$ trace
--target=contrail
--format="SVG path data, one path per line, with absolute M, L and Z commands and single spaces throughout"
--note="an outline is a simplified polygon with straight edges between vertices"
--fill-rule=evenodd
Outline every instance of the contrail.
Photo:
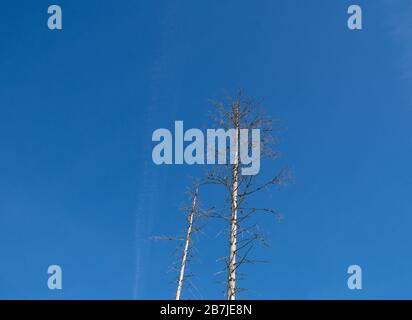
M 143 282 L 142 277 L 146 271 L 146 267 L 149 262 L 147 258 L 151 248 L 151 244 L 149 238 L 153 228 L 153 223 L 156 212 L 156 197 L 159 193 L 159 178 L 158 171 L 153 170 L 151 155 L 150 141 L 143 141 L 141 153 L 143 156 L 141 168 L 139 170 L 142 174 L 139 186 L 139 193 L 137 199 L 137 209 L 135 227 L 135 248 L 136 254 L 135 265 L 135 272 L 133 290 L 133 298 L 137 300 L 142 293 Z M 167 78 L 165 72 L 170 65 L 168 58 L 170 48 L 173 41 L 175 32 L 176 10 L 177 6 L 176 1 L 170 1 L 164 12 L 164 16 L 163 31 L 161 35 L 159 56 L 154 62 L 151 74 L 148 98 L 149 103 L 144 115 L 145 121 L 143 127 L 145 134 L 154 128 L 154 119 L 161 111 L 159 107 L 160 103 L 159 98 L 160 94 L 164 91 L 164 83 Z M 169 102 L 167 111 L 175 115 L 176 106 Z

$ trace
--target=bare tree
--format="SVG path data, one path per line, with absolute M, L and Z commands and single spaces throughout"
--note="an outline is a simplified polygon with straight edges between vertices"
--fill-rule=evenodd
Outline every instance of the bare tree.
M 192 194 L 191 195 L 192 201 L 192 205 L 190 209 L 189 213 L 187 217 L 187 226 L 185 242 L 182 257 L 181 264 L 178 281 L 178 284 L 176 292 L 176 300 L 180 300 L 185 273 L 185 270 L 188 257 L 189 250 L 191 242 L 191 238 L 194 224 L 195 213 L 197 212 L 197 205 L 199 189 L 199 185 L 196 185 Z
M 186 226 L 183 236 L 157 236 L 152 238 L 155 240 L 178 241 L 184 244 L 183 246 L 179 245 L 176 251 L 180 253 L 178 265 L 172 265 L 171 269 L 178 273 L 177 285 L 175 297 L 176 300 L 181 300 L 183 287 L 185 282 L 189 282 L 190 286 L 197 290 L 194 285 L 189 279 L 193 274 L 188 272 L 188 265 L 193 256 L 192 251 L 194 251 L 194 243 L 193 238 L 194 234 L 201 231 L 201 227 L 197 220 L 208 218 L 212 211 L 201 209 L 199 202 L 199 195 L 201 183 L 195 182 L 191 188 L 187 192 L 190 199 L 190 206 L 180 208 L 181 211 L 185 213 L 186 219 Z
M 247 205 L 253 195 L 272 186 L 282 186 L 289 178 L 289 168 L 280 169 L 277 174 L 265 181 L 260 181 L 259 175 L 241 175 L 240 140 L 239 133 L 241 129 L 260 129 L 260 159 L 277 158 L 278 154 L 273 148 L 275 141 L 273 135 L 273 120 L 259 112 L 259 105 L 252 100 L 243 99 L 241 90 L 237 94 L 234 98 L 229 97 L 226 104 L 218 102 L 212 102 L 217 108 L 217 112 L 213 113 L 213 119 L 217 125 L 227 130 L 234 128 L 235 136 L 229 148 L 233 148 L 231 161 L 226 161 L 227 165 L 220 165 L 213 168 L 208 172 L 205 181 L 210 184 L 222 185 L 227 192 L 227 202 L 230 212 L 229 216 L 224 214 L 219 216 L 229 222 L 229 254 L 227 258 L 227 289 L 226 296 L 228 300 L 235 300 L 237 292 L 240 291 L 237 282 L 238 269 L 242 264 L 259 262 L 249 258 L 249 254 L 254 245 L 258 242 L 266 244 L 258 224 L 247 224 L 248 220 L 257 213 L 268 213 L 280 217 L 277 211 L 271 208 L 252 206 Z M 247 140 L 247 151 L 254 147 L 253 141 Z M 227 157 L 229 152 L 225 152 Z
M 197 182 L 189 191 L 190 201 L 190 206 L 182 209 L 186 214 L 186 226 L 182 237 L 156 237 L 157 240 L 179 240 L 182 245 L 178 251 L 180 255 L 179 263 L 174 269 L 178 274 L 176 294 L 176 301 L 181 299 L 184 285 L 192 275 L 187 271 L 188 265 L 192 257 L 194 233 L 199 232 L 201 228 L 195 223 L 201 218 L 208 218 L 212 217 L 224 219 L 228 226 L 229 254 L 225 257 L 227 274 L 226 282 L 226 299 L 235 300 L 238 292 L 242 290 L 237 283 L 240 278 L 239 267 L 244 264 L 248 263 L 267 262 L 251 259 L 250 255 L 251 250 L 257 243 L 268 245 L 258 222 L 248 222 L 259 213 L 269 214 L 278 218 L 282 217 L 275 209 L 251 204 L 255 195 L 264 190 L 269 190 L 275 186 L 280 187 L 290 180 L 290 172 L 288 168 L 281 168 L 267 180 L 262 179 L 260 175 L 242 175 L 242 147 L 249 151 L 259 143 L 259 160 L 269 159 L 274 160 L 280 155 L 274 148 L 276 141 L 273 135 L 276 123 L 270 118 L 265 116 L 259 111 L 260 105 L 253 100 L 244 99 L 240 90 L 234 98 L 228 97 L 227 103 L 213 102 L 217 110 L 212 114 L 215 125 L 227 131 L 233 129 L 234 135 L 230 145 L 223 150 L 213 147 L 212 151 L 218 159 L 224 151 L 226 163 L 217 165 L 208 170 L 205 177 Z M 226 196 L 224 204 L 219 212 L 215 209 L 206 211 L 201 210 L 199 204 L 199 188 L 205 185 L 221 185 L 226 191 Z M 241 129 L 260 129 L 260 138 L 258 142 L 251 139 L 241 140 Z

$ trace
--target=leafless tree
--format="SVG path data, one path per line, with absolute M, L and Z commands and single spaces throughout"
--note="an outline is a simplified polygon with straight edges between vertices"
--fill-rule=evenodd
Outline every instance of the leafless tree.
M 193 228 L 195 215 L 197 211 L 197 205 L 199 189 L 198 185 L 196 185 L 192 194 L 191 195 L 192 202 L 187 219 L 187 226 L 185 242 L 182 257 L 181 264 L 178 281 L 178 284 L 176 292 L 176 300 L 180 300 L 185 273 L 186 264 L 187 262 Z
M 207 210 L 203 210 L 200 206 L 199 202 L 199 194 L 202 183 L 195 182 L 192 187 L 188 189 L 187 194 L 190 199 L 190 205 L 182 207 L 180 210 L 185 213 L 186 223 L 185 231 L 183 236 L 157 236 L 152 238 L 155 240 L 178 241 L 184 244 L 177 247 L 176 252 L 180 254 L 180 257 L 177 265 L 172 265 L 171 270 L 178 272 L 178 277 L 175 298 L 177 300 L 181 300 L 184 282 L 189 282 L 189 284 L 193 289 L 197 290 L 193 283 L 188 279 L 194 275 L 188 272 L 188 265 L 193 256 L 192 251 L 194 251 L 194 246 L 193 235 L 201 231 L 201 225 L 197 222 L 210 216 L 212 211 L 211 209 Z
M 275 140 L 273 134 L 275 122 L 261 113 L 259 104 L 252 99 L 244 99 L 240 90 L 235 97 L 228 97 L 226 103 L 212 102 L 217 111 L 211 114 L 216 125 L 226 130 L 235 129 L 235 136 L 234 141 L 228 149 L 232 147 L 232 156 L 232 160 L 227 159 L 227 165 L 216 165 L 207 174 L 205 180 L 209 184 L 222 185 L 227 192 L 226 202 L 229 215 L 223 213 L 219 217 L 224 219 L 229 225 L 229 254 L 226 258 L 227 264 L 227 287 L 226 296 L 228 300 L 235 300 L 237 293 L 241 290 L 238 286 L 237 281 L 238 270 L 241 265 L 247 263 L 255 263 L 259 261 L 250 259 L 249 254 L 254 245 L 258 242 L 266 244 L 258 223 L 248 224 L 249 219 L 259 213 L 271 214 L 279 218 L 280 214 L 275 209 L 250 205 L 253 196 L 261 191 L 270 189 L 270 187 L 284 185 L 290 178 L 290 172 L 288 168 L 283 168 L 267 180 L 261 181 L 260 175 L 241 175 L 240 142 L 239 129 L 260 129 L 260 159 L 275 159 L 280 154 L 274 150 Z M 253 146 L 254 142 L 249 139 L 246 143 L 249 151 Z M 230 152 L 226 152 L 227 158 Z

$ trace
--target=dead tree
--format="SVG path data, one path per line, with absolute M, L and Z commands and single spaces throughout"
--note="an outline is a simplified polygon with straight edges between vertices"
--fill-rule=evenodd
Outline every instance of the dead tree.
M 192 205 L 189 213 L 187 217 L 187 228 L 185 242 L 182 256 L 181 265 L 179 273 L 178 284 L 176 294 L 176 300 L 180 300 L 185 273 L 185 271 L 189 250 L 191 242 L 191 238 L 194 222 L 195 214 L 197 211 L 197 200 L 199 189 L 197 185 L 194 187 L 194 191 L 192 195 Z
M 230 153 L 231 159 L 227 159 L 226 164 L 213 167 L 207 174 L 206 180 L 208 184 L 222 185 L 227 192 L 226 202 L 231 214 L 221 216 L 229 225 L 229 254 L 227 258 L 227 287 L 226 296 L 228 300 L 235 300 L 237 293 L 240 289 L 237 283 L 238 268 L 245 263 L 254 263 L 258 260 L 250 260 L 249 254 L 254 245 L 258 242 L 266 244 L 265 240 L 257 223 L 247 225 L 246 222 L 257 213 L 268 213 L 280 217 L 279 213 L 272 208 L 248 206 L 253 195 L 272 186 L 280 186 L 289 180 L 289 170 L 285 168 L 278 170 L 277 174 L 265 181 L 260 181 L 260 175 L 241 175 L 241 160 L 239 152 L 241 140 L 239 134 L 241 129 L 260 129 L 260 155 L 260 159 L 277 158 L 279 154 L 273 148 L 275 141 L 273 135 L 274 121 L 259 112 L 259 105 L 252 100 L 247 100 L 242 97 L 242 93 L 239 91 L 233 99 L 229 97 L 227 103 L 212 102 L 217 108 L 217 112 L 213 113 L 214 122 L 221 128 L 228 130 L 233 129 L 235 134 L 233 142 L 225 151 L 226 157 Z M 253 147 L 255 142 L 248 139 L 247 144 L 248 150 Z M 219 151 L 215 151 L 217 157 Z
M 207 218 L 210 214 L 211 210 L 204 210 L 200 208 L 199 199 L 199 195 L 201 183 L 196 182 L 191 189 L 189 189 L 187 193 L 190 199 L 190 205 L 187 207 L 182 207 L 180 210 L 186 214 L 186 225 L 184 235 L 175 237 L 173 236 L 157 236 L 152 238 L 155 240 L 180 241 L 184 246 L 178 246 L 176 252 L 180 253 L 179 261 L 177 266 L 172 266 L 172 270 L 178 273 L 177 285 L 175 297 L 176 301 L 182 299 L 182 292 L 184 283 L 188 281 L 192 274 L 188 273 L 188 265 L 193 256 L 192 252 L 194 249 L 194 243 L 193 238 L 194 234 L 200 232 L 201 227 L 198 221 Z

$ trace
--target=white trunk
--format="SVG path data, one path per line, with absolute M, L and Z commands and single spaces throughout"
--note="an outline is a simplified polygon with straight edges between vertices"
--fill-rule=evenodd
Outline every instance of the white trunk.
M 235 147 L 234 155 L 235 153 L 234 161 L 232 169 L 232 183 L 231 206 L 230 239 L 230 248 L 228 266 L 228 285 L 227 300 L 236 300 L 236 273 L 237 263 L 236 259 L 237 251 L 237 214 L 238 200 L 239 170 L 239 134 L 238 111 L 238 106 L 234 111 L 235 138 L 234 141 Z
M 198 191 L 196 188 L 195 193 L 192 201 L 192 205 L 190 213 L 188 217 L 188 225 L 187 229 L 185 242 L 182 259 L 180 271 L 178 280 L 178 284 L 176 294 L 176 300 L 180 300 L 185 273 L 185 269 L 187 260 L 188 253 L 190 245 L 191 235 L 193 225 L 194 217 L 196 209 L 196 204 Z

